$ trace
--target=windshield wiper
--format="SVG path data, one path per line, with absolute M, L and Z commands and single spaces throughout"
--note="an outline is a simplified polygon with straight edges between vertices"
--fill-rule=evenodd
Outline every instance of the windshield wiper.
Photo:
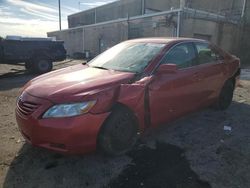
M 110 70 L 108 68 L 97 66 L 91 66 L 91 67 L 99 69 L 108 70 Z

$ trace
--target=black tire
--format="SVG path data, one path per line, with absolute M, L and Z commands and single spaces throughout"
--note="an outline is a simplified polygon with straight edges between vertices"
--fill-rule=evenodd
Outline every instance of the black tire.
M 232 102 L 234 90 L 234 84 L 233 80 L 230 80 L 226 81 L 223 87 L 219 96 L 219 98 L 216 105 L 216 109 L 219 110 L 225 110 L 229 107 Z
M 105 122 L 102 127 L 98 136 L 97 145 L 98 150 L 99 150 L 104 154 L 111 156 L 116 156 L 124 154 L 134 147 L 139 137 L 139 131 L 136 119 L 134 115 L 129 110 L 124 107 L 120 106 L 117 106 L 112 113 Z
M 28 62 L 25 62 L 25 68 L 27 71 L 31 71 L 33 67 L 32 68 L 32 63 L 30 61 L 26 61 Z
M 33 64 L 33 69 L 36 73 L 41 74 L 43 74 L 51 71 L 53 67 L 52 61 L 48 59 L 39 58 L 35 60 L 34 60 L 32 64 Z

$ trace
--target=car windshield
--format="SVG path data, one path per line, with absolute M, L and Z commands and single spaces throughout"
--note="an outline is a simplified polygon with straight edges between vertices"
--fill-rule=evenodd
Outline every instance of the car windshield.
M 166 44 L 152 43 L 122 43 L 117 45 L 106 51 L 88 63 L 90 65 L 88 66 L 104 69 L 122 71 L 128 72 L 141 73 L 153 58 L 158 54 L 159 54 L 165 45 Z

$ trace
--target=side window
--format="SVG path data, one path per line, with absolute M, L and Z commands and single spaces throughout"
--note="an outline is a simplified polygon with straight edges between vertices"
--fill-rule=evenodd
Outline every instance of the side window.
M 214 49 L 207 43 L 195 43 L 196 49 L 197 49 L 198 57 L 198 63 L 200 64 L 213 63 L 217 61 L 218 60 L 220 60 L 224 58 Z
M 196 64 L 196 56 L 194 47 L 192 43 L 184 43 L 176 46 L 168 52 L 164 58 L 162 63 L 169 64 L 167 63 L 175 64 L 180 68 L 185 68 L 193 66 L 197 65 Z

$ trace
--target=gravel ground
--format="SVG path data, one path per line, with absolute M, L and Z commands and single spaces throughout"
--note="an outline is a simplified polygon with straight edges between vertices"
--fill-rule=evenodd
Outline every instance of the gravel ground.
M 227 111 L 223 112 L 215 111 L 211 109 L 206 109 L 182 118 L 174 122 L 160 127 L 147 133 L 143 138 L 139 146 L 132 151 L 127 155 L 114 158 L 106 158 L 97 154 L 91 154 L 84 156 L 63 156 L 38 148 L 33 148 L 29 145 L 25 143 L 18 130 L 15 120 L 14 113 L 16 97 L 18 96 L 19 90 L 26 82 L 36 76 L 27 74 L 21 66 L 0 65 L 0 152 L 0 187 L 87 187 L 157 187 L 180 188 L 245 188 L 250 187 L 250 128 L 249 124 L 250 120 L 250 69 L 243 69 L 241 79 L 241 85 L 236 89 L 233 103 Z M 55 69 L 79 63 L 81 62 L 68 60 L 56 64 Z M 232 131 L 225 131 L 223 126 L 230 126 Z

